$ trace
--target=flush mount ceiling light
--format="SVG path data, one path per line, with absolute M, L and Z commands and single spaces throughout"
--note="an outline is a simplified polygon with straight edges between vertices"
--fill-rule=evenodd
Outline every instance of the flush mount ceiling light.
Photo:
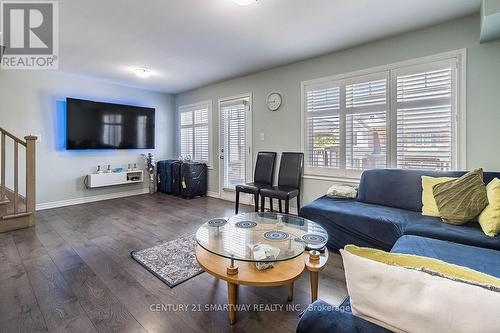
M 143 68 L 137 68 L 132 71 L 139 77 L 142 78 L 146 78 L 152 75 L 152 73 L 149 69 Z
M 231 0 L 235 3 L 239 5 L 249 5 L 253 4 L 257 2 L 257 0 Z

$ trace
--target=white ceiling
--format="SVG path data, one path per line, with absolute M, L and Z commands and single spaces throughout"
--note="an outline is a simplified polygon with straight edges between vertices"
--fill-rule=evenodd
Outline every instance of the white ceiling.
M 251 6 L 239 6 L 228 0 L 60 0 L 60 69 L 66 72 L 99 78 L 141 88 L 176 93 L 217 81 L 265 69 L 333 51 L 472 14 L 479 10 L 480 0 L 260 0 Z M 137 78 L 130 70 L 139 67 L 146 67 L 153 70 L 154 75 L 146 79 Z

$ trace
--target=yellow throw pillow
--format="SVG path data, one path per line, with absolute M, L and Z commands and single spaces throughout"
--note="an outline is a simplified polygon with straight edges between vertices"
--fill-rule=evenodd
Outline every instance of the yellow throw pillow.
M 423 205 L 422 210 L 422 215 L 440 217 L 439 211 L 433 194 L 433 186 L 448 181 L 458 179 L 454 177 L 438 177 L 422 176 L 422 201 Z
M 491 180 L 486 187 L 489 204 L 482 212 L 479 216 L 479 222 L 484 233 L 488 236 L 494 237 L 500 233 L 500 181 L 497 177 Z

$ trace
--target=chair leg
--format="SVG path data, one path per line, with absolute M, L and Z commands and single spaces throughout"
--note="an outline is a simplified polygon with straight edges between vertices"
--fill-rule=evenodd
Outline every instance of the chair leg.
M 270 201 L 270 211 L 273 212 L 273 198 L 270 197 L 269 199 Z
M 263 196 L 261 196 L 261 212 L 264 212 L 265 210 L 265 197 Z
M 256 193 L 254 195 L 254 200 L 255 212 L 258 212 L 259 204 L 259 195 L 260 194 Z
M 279 208 L 279 212 L 282 213 L 283 213 L 282 208 L 282 202 L 279 198 L 278 200 Z
M 289 198 L 285 199 L 285 214 L 289 214 L 289 199 L 287 199 Z
M 240 195 L 239 191 L 236 191 L 235 209 L 235 214 L 238 214 L 239 206 L 239 199 Z
M 300 197 L 300 192 L 297 197 L 297 215 L 299 215 L 300 210 L 301 206 Z

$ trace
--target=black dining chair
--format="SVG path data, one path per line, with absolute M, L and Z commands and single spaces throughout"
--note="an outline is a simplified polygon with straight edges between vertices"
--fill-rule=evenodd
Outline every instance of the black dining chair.
M 257 156 L 254 174 L 254 179 L 253 183 L 248 183 L 236 186 L 235 214 L 238 214 L 239 206 L 239 202 L 240 192 L 246 193 L 253 194 L 255 202 L 255 211 L 258 211 L 259 196 L 261 189 L 266 188 L 271 188 L 273 183 L 275 166 L 277 152 L 259 152 Z
M 271 188 L 264 188 L 260 190 L 261 204 L 261 211 L 264 212 L 265 202 L 265 198 L 270 198 L 270 208 L 273 212 L 273 199 L 278 199 L 279 207 L 279 211 L 282 212 L 282 205 L 281 201 L 285 200 L 285 213 L 289 214 L 289 203 L 290 199 L 297 198 L 297 213 L 300 209 L 300 193 L 304 162 L 304 153 L 288 152 L 283 152 L 281 158 L 278 180 L 278 186 L 274 186 Z

